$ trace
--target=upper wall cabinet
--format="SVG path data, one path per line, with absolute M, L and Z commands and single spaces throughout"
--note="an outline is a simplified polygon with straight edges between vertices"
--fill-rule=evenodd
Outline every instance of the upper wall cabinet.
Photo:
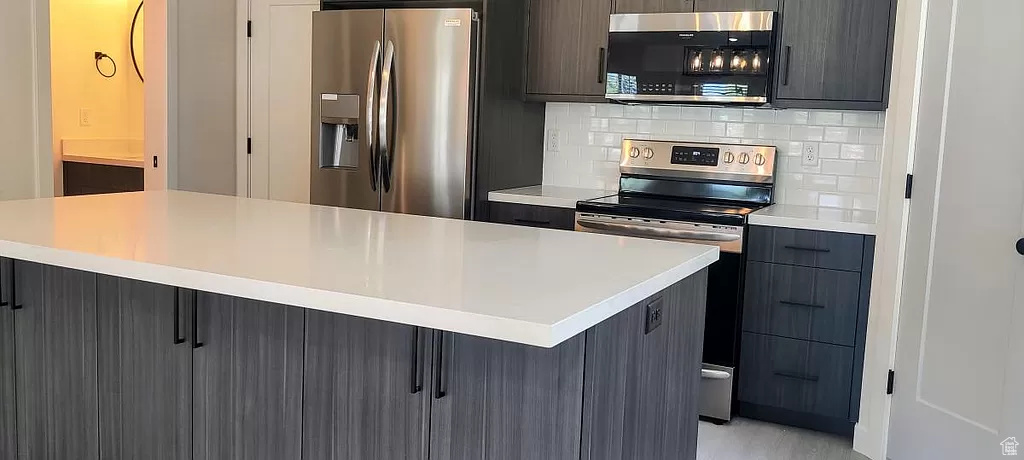
M 611 7 L 609 0 L 531 0 L 529 12 L 528 51 L 528 62 L 526 72 L 526 99 L 549 101 L 576 101 L 593 100 L 602 101 L 605 93 L 605 63 Z
M 895 6 L 895 0 L 784 0 L 782 13 L 775 104 L 782 107 L 826 108 L 880 110 L 885 108 L 888 94 Z
M 694 12 L 721 12 L 744 11 L 778 11 L 780 0 L 694 0 Z
M 614 5 L 613 12 L 617 14 L 640 13 L 688 13 L 694 11 L 694 0 L 612 0 Z

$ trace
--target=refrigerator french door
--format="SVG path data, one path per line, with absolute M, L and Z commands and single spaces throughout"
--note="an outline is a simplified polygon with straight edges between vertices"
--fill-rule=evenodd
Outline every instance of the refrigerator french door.
M 378 9 L 315 12 L 313 18 L 312 94 L 313 108 L 311 179 L 311 202 L 317 204 L 452 218 L 468 218 L 471 202 L 474 112 L 476 84 L 477 27 L 472 9 Z

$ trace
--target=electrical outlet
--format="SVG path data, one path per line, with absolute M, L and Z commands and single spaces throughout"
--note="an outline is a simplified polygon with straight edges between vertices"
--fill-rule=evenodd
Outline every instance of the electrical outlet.
M 660 326 L 663 318 L 662 303 L 662 299 L 657 299 L 646 306 L 645 334 L 649 334 Z
M 802 157 L 802 166 L 817 166 L 819 163 L 818 149 L 818 145 L 814 143 L 805 143 L 803 149 L 801 157 Z
M 547 151 L 552 152 L 558 152 L 559 148 L 559 131 L 556 129 L 549 129 L 547 132 Z
M 91 109 L 85 108 L 80 108 L 80 118 L 79 122 L 81 127 L 87 127 L 91 126 L 92 113 Z

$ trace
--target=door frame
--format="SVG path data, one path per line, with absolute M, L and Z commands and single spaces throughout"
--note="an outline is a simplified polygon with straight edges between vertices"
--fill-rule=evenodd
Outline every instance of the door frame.
M 872 459 L 886 460 L 892 396 L 885 393 L 889 370 L 894 368 L 899 310 L 902 291 L 910 202 L 905 196 L 907 176 L 913 172 L 918 124 L 926 16 L 929 0 L 898 0 L 890 88 L 890 98 L 885 122 L 876 231 L 876 244 L 871 291 L 861 396 L 860 416 L 854 432 L 854 450 Z

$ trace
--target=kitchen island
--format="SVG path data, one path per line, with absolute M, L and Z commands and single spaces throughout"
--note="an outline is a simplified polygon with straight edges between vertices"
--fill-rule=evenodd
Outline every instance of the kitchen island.
M 0 458 L 305 459 L 621 459 L 694 458 L 707 266 L 719 258 L 715 247 L 169 191 L 0 202 Z

